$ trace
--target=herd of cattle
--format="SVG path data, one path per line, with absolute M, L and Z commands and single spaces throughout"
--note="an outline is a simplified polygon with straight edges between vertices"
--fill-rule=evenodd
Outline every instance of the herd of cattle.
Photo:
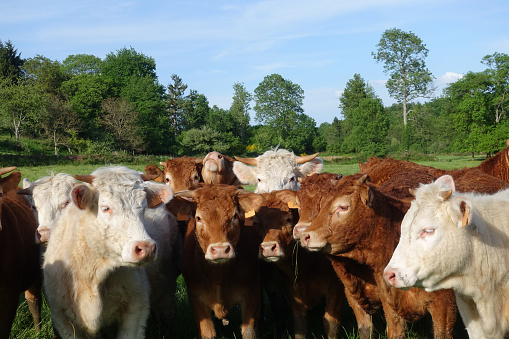
M 286 299 L 293 315 L 293 328 L 289 330 L 297 338 L 305 338 L 307 331 L 306 314 L 325 298 L 324 331 L 330 339 L 340 336 L 341 312 L 345 299 L 353 312 L 361 339 L 371 338 L 374 331 L 372 315 L 383 310 L 388 338 L 403 338 L 408 324 L 431 314 L 434 338 L 452 338 L 458 310 L 470 338 L 503 338 L 509 332 L 509 140 L 508 148 L 473 168 L 447 171 L 390 158 L 373 158 L 359 165 L 360 173 L 346 176 L 323 172 L 323 160 L 316 155 L 298 156 L 284 149 L 271 150 L 255 158 L 232 158 L 213 151 L 204 158 L 181 157 L 145 167 L 146 174 L 121 166 L 102 167 L 88 175 L 56 174 L 21 184 L 21 173 L 14 167 L 0 169 L 0 338 L 8 338 L 18 305 L 19 294 L 24 292 L 37 330 L 40 326 L 41 294 L 43 289 L 50 309 L 55 333 L 61 338 L 86 338 L 98 336 L 111 324 L 117 324 L 119 338 L 144 338 L 149 315 L 158 319 L 165 337 L 171 337 L 171 321 L 175 311 L 176 278 L 182 273 L 195 320 L 202 338 L 216 338 L 214 317 L 228 325 L 230 312 L 235 305 L 240 307 L 242 338 L 258 337 L 264 290 L 275 310 Z M 256 185 L 254 192 L 243 189 L 242 185 Z

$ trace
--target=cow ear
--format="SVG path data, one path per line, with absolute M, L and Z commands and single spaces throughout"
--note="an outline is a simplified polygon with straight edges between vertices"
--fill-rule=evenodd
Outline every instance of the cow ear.
M 247 193 L 242 192 L 245 190 L 238 190 L 240 194 L 238 196 L 239 204 L 241 208 L 245 214 L 251 214 L 259 210 L 265 200 L 263 196 L 259 194 L 249 192 Z
M 153 180 L 157 182 L 161 182 L 163 181 L 162 176 L 163 178 L 163 172 L 160 168 L 155 165 L 146 165 L 144 169 L 146 174 L 148 175 L 150 179 L 148 180 Z
M 320 173 L 323 169 L 323 162 L 322 158 L 318 157 L 315 158 L 298 166 L 300 172 L 301 172 L 302 176 L 306 176 L 310 175 L 314 173 Z
M 440 197 L 443 201 L 448 200 L 452 194 L 455 190 L 455 184 L 453 179 L 452 176 L 448 175 L 444 175 L 439 178 L 435 181 L 435 184 L 439 186 L 439 193 L 438 193 Z
M 244 163 L 239 161 L 235 161 L 233 164 L 233 171 L 234 173 L 242 184 L 256 185 L 257 183 L 257 172 L 255 168 L 245 164 Z
M 360 191 L 360 197 L 362 202 L 366 205 L 370 207 L 372 206 L 374 195 L 372 188 L 366 185 L 362 185 Z
M 33 187 L 29 179 L 25 178 L 24 178 L 22 182 L 23 182 L 23 189 L 17 191 L 17 194 L 26 195 L 32 196 L 33 192 Z
M 87 208 L 91 203 L 92 199 L 92 195 L 91 188 L 86 184 L 78 184 L 72 189 L 71 193 L 71 197 L 73 202 L 78 208 L 83 210 Z
M 168 203 L 174 196 L 173 190 L 169 186 L 161 184 L 152 184 L 145 188 L 145 190 L 147 197 L 148 208 L 154 208 L 158 206 L 163 203 Z
M 472 219 L 472 203 L 467 198 L 459 196 L 452 199 L 450 206 L 450 214 L 454 222 L 457 222 L 458 228 L 462 228 L 471 223 Z
M 171 200 L 165 205 L 168 211 L 172 214 L 177 217 L 177 220 L 181 221 L 185 221 L 189 219 L 195 213 L 196 207 L 196 203 L 192 201 L 187 200 L 179 196 L 177 196 Z
M 2 184 L 3 193 L 5 194 L 12 191 L 17 191 L 19 183 L 21 180 L 21 173 L 19 172 L 14 172 L 3 178 L 0 178 L 1 186 Z
M 299 208 L 298 204 L 297 193 L 298 192 L 286 189 L 284 190 L 280 190 L 275 193 L 278 199 L 284 203 L 286 203 L 290 209 L 296 208 L 295 209 Z

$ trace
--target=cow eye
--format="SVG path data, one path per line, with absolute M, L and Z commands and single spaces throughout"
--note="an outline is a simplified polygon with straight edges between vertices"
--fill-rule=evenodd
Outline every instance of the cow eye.
M 222 155 L 218 155 L 218 159 L 222 159 L 224 157 Z
M 165 182 L 169 182 L 168 183 L 172 181 L 168 178 L 164 179 L 167 181 Z
M 70 202 L 68 199 L 67 201 L 63 203 L 61 207 L 62 209 L 66 207 L 70 204 Z
M 295 177 L 291 177 L 289 180 L 289 182 L 294 182 L 295 181 Z
M 256 179 L 259 181 L 257 182 L 261 182 L 261 179 L 260 178 Z
M 427 228 L 423 229 L 420 235 L 421 238 L 425 238 L 426 237 L 434 234 L 435 233 L 435 229 L 433 228 Z
M 195 217 L 195 218 L 197 222 L 201 222 L 203 220 L 198 216 Z
M 111 214 L 112 212 L 112 210 L 107 206 L 101 206 L 101 210 L 102 212 Z
M 349 206 L 347 206 L 339 205 L 336 210 L 337 213 L 345 212 L 349 210 Z

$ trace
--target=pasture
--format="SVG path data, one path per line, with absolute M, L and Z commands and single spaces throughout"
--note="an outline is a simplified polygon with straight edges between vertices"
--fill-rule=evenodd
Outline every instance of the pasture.
M 26 301 L 20 296 L 20 304 L 10 338 L 54 338 L 50 313 L 46 303 L 43 304 L 43 320 L 41 333 L 36 334 L 33 329 L 33 325 Z M 188 302 L 184 280 L 179 276 L 176 300 L 176 310 L 173 328 L 174 338 L 196 338 L 198 334 L 194 322 L 191 309 Z M 50 174 L 62 172 L 72 174 L 89 174 L 101 165 L 56 165 L 54 166 L 21 167 L 17 168 L 22 174 L 23 178 L 27 178 L 31 181 Z M 479 165 L 484 158 L 480 157 L 473 162 L 469 155 L 464 156 L 438 156 L 435 160 L 415 161 L 420 164 L 445 169 L 457 169 L 465 167 L 471 167 Z M 218 325 L 218 336 L 224 338 L 240 338 L 238 311 L 234 310 L 228 326 Z M 343 329 L 340 336 L 344 338 L 357 338 L 355 319 L 349 307 L 345 304 L 342 321 Z M 412 326 L 408 332 L 408 338 L 422 339 L 431 337 L 431 319 L 427 319 Z M 346 175 L 357 173 L 359 168 L 357 163 L 343 164 L 325 162 L 324 172 L 340 173 Z M 264 312 L 263 328 L 260 334 L 264 338 L 277 338 L 275 327 L 270 307 L 266 306 Z M 322 338 L 320 309 L 310 314 L 309 338 Z M 376 329 L 375 338 L 386 338 L 384 331 L 383 315 L 375 315 L 373 318 Z M 149 319 L 147 334 L 148 338 L 161 338 L 157 330 L 157 325 Z M 142 172 L 145 165 L 137 165 L 121 164 Z M 461 328 L 461 321 L 459 316 L 457 328 Z M 2 164 L 2 166 L 11 166 L 16 164 Z M 283 338 L 290 337 L 284 334 Z M 248 186 L 247 189 L 255 189 Z

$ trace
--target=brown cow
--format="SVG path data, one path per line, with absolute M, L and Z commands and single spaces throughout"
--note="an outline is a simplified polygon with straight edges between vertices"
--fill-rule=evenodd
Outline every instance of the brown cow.
M 184 240 L 182 270 L 191 307 L 202 338 L 215 338 L 216 333 L 212 319 L 212 313 L 226 325 L 228 312 L 235 304 L 240 304 L 242 319 L 242 338 L 255 338 L 257 334 L 257 325 L 261 304 L 261 289 L 258 254 L 257 236 L 254 228 L 244 226 L 245 214 L 257 211 L 263 202 L 263 196 L 229 185 L 208 185 L 191 191 L 179 193 L 166 205 L 170 212 L 182 219 L 190 218 Z
M 366 267 L 362 264 L 348 258 L 335 256 L 324 253 L 321 253 L 330 261 L 337 276 L 342 282 L 344 286 L 344 291 L 349 304 L 354 312 L 356 319 L 360 338 L 365 339 L 372 338 L 373 327 L 372 316 L 380 309 L 381 304 L 376 287 L 375 281 L 371 272 L 367 272 Z M 301 188 L 296 192 L 299 209 L 299 221 L 294 228 L 294 238 L 298 240 L 300 233 L 306 229 L 317 216 L 330 191 L 343 175 L 324 172 L 326 173 L 317 174 L 304 178 L 301 182 Z
M 345 176 L 335 185 L 314 221 L 300 236 L 302 246 L 313 251 L 321 251 L 337 256 L 347 258 L 365 266 L 365 275 L 370 277 L 370 283 L 374 280 L 376 284 L 376 289 L 385 314 L 388 338 L 405 337 L 406 321 L 414 321 L 423 317 L 428 311 L 431 315 L 434 323 L 434 338 L 451 338 L 457 312 L 453 290 L 443 290 L 431 293 L 415 288 L 405 291 L 389 287 L 383 279 L 383 272 L 400 238 L 400 226 L 405 212 L 408 208 L 408 204 L 383 194 L 375 186 L 365 182 L 367 175 L 357 175 Z M 357 275 L 357 272 L 349 271 L 349 273 Z
M 385 186 L 384 193 L 389 193 L 393 189 L 400 191 L 391 196 L 399 197 L 412 198 L 407 192 L 407 188 L 417 188 L 419 183 L 428 184 L 443 175 L 448 174 L 454 178 L 456 185 L 456 189 L 461 192 L 465 192 L 474 191 L 480 193 L 492 194 L 497 192 L 501 189 L 509 188 L 509 184 L 502 179 L 482 171 L 480 167 L 466 168 L 455 170 L 445 170 L 417 164 L 409 161 L 405 161 L 391 158 L 382 159 L 375 157 L 364 163 L 359 163 L 360 171 L 361 174 L 368 174 L 372 183 Z
M 0 290 L 0 338 L 8 338 L 18 305 L 20 293 L 24 291 L 35 325 L 35 330 L 40 331 L 41 314 L 41 295 L 42 275 L 40 267 L 40 247 L 34 243 L 34 234 L 37 227 L 35 218 L 30 205 L 25 197 L 15 194 L 21 178 L 21 173 L 15 172 L 4 178 L 0 178 Z M 17 168 L 15 167 L 0 169 L 0 176 Z
M 214 151 L 207 154 L 203 160 L 203 167 L 201 172 L 204 183 L 209 184 L 224 184 L 237 186 L 241 187 L 241 183 L 234 173 L 233 170 L 233 166 L 234 160 L 227 156 L 220 153 L 216 151 Z
M 197 188 L 203 181 L 201 177 L 202 165 L 202 158 L 195 158 L 187 156 L 183 156 L 177 158 L 169 159 L 159 164 L 163 166 L 163 171 L 158 166 L 152 165 L 147 165 L 145 168 L 145 172 L 150 175 L 156 177 L 152 180 L 159 182 L 163 182 L 172 188 L 174 192 L 177 192 Z
M 289 206 L 296 206 L 296 191 L 282 190 L 262 194 L 266 201 L 254 217 L 254 225 L 263 240 L 260 246 L 260 258 L 266 261 L 275 263 L 285 276 L 284 283 L 287 296 L 290 302 L 294 319 L 294 330 L 295 338 L 305 338 L 307 329 L 306 316 L 308 311 L 314 308 L 320 301 L 323 296 L 326 300 L 325 311 L 323 322 L 325 332 L 329 338 L 335 338 L 338 333 L 340 322 L 341 309 L 344 299 L 344 287 L 336 275 L 329 260 L 321 253 L 315 253 L 299 249 L 292 235 L 293 227 L 298 219 L 297 209 Z
M 506 141 L 507 147 L 498 153 L 484 161 L 475 168 L 479 169 L 481 171 L 496 177 L 509 183 L 509 139 Z

